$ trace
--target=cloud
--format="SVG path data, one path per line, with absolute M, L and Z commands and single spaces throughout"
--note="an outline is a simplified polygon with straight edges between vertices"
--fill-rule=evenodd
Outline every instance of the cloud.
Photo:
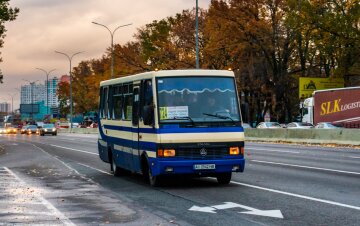
M 7 30 L 4 47 L 1 51 L 4 62 L 0 63 L 0 67 L 5 77 L 4 84 L 0 84 L 0 102 L 10 99 L 9 93 L 16 93 L 21 84 L 26 84 L 21 79 L 36 80 L 45 80 L 45 75 L 34 68 L 39 67 L 48 70 L 55 68 L 57 69 L 53 75 L 61 76 L 69 71 L 69 64 L 66 58 L 54 52 L 56 50 L 70 54 L 80 51 L 85 52 L 73 59 L 73 66 L 81 61 L 101 57 L 110 45 L 110 35 L 106 29 L 90 23 L 94 21 L 104 24 L 113 29 L 120 25 L 130 23 L 134 25 L 121 28 L 115 33 L 114 43 L 125 43 L 132 40 L 137 28 L 153 21 L 175 15 L 183 10 L 195 8 L 195 0 L 100 0 L 10 0 L 10 6 L 20 8 L 20 14 L 16 20 L 6 24 Z M 199 7 L 207 8 L 211 0 L 199 0 Z M 19 106 L 19 95 L 14 100 L 15 107 Z

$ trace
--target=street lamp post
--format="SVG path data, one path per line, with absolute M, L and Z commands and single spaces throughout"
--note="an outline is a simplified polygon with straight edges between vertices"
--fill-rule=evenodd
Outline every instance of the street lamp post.
M 49 113 L 49 104 L 48 100 L 49 96 L 48 94 L 49 92 L 48 81 L 49 83 L 48 78 L 49 74 L 53 71 L 55 71 L 55 69 L 53 69 L 49 71 L 47 71 L 41 68 L 35 68 L 38 70 L 43 71 L 46 75 L 46 94 L 47 94 L 46 98 L 47 112 L 47 116 Z
M 13 101 L 14 97 L 16 94 L 17 93 L 13 94 L 9 94 L 9 95 L 11 98 L 12 99 L 11 112 L 14 113 L 13 105 Z
M 111 36 L 111 78 L 114 78 L 114 49 L 113 38 L 114 34 L 119 28 L 127 26 L 132 25 L 132 23 L 123 25 L 121 25 L 117 27 L 112 31 L 105 25 L 104 25 L 96 22 L 92 22 L 93 24 L 101 26 L 106 28 L 109 32 Z
M 196 33 L 195 31 L 196 35 L 195 33 L 196 45 L 196 69 L 199 69 L 199 44 L 198 29 L 198 0 L 196 0 Z
M 70 67 L 69 75 L 70 77 L 70 129 L 72 129 L 72 125 L 73 125 L 72 121 L 73 113 L 73 108 L 72 91 L 72 74 L 71 70 L 72 68 L 71 64 L 72 62 L 72 58 L 76 55 L 81 54 L 79 53 L 83 53 L 83 51 L 77 52 L 73 54 L 70 56 L 67 54 L 62 52 L 56 51 L 55 51 L 56 53 L 61 54 L 67 57 L 69 61 Z

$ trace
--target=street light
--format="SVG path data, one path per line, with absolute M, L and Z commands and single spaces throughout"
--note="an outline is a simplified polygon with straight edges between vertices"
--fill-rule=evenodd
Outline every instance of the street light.
M 70 129 L 72 129 L 72 124 L 73 108 L 72 91 L 72 74 L 71 72 L 72 66 L 71 67 L 72 59 L 75 55 L 81 54 L 79 53 L 83 53 L 83 51 L 77 52 L 73 54 L 70 56 L 67 54 L 62 52 L 56 51 L 54 52 L 60 54 L 61 54 L 67 57 L 69 61 L 70 67 L 69 75 L 70 77 L 70 127 L 71 125 Z
M 196 0 L 196 32 L 195 36 L 196 42 L 196 69 L 199 69 L 199 44 L 198 29 L 198 0 Z
M 48 88 L 48 78 L 49 74 L 53 71 L 55 71 L 55 69 L 53 69 L 49 71 L 47 71 L 41 68 L 35 68 L 38 70 L 43 71 L 46 75 L 46 91 L 47 97 L 46 97 L 47 113 L 48 116 L 49 112 L 49 106 L 48 97 L 49 99 L 48 95 L 48 91 L 49 93 Z
M 10 98 L 11 96 L 12 101 L 12 105 L 11 110 L 12 108 L 12 113 L 14 113 L 13 105 L 13 101 L 14 97 L 16 94 L 16 93 L 12 94 L 9 94 Z
M 114 76 L 114 49 L 113 38 L 114 34 L 119 28 L 127 26 L 132 25 L 132 23 L 123 25 L 121 25 L 117 27 L 112 31 L 106 26 L 102 24 L 96 22 L 92 22 L 93 24 L 101 26 L 106 28 L 109 32 L 111 36 L 111 78 L 115 77 Z
M 23 79 L 24 81 L 29 82 L 31 90 L 31 95 L 30 93 L 31 97 L 31 119 L 33 119 L 33 85 L 39 80 L 34 81 L 30 81 L 25 79 Z

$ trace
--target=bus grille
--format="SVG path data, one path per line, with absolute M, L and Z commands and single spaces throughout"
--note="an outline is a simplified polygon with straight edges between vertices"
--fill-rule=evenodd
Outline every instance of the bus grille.
M 220 148 L 205 148 L 206 152 L 206 155 L 203 154 L 205 153 L 200 150 L 203 148 L 184 148 L 176 149 L 176 156 L 179 157 L 187 158 L 192 159 L 210 159 L 221 158 L 229 155 L 229 149 L 226 147 L 222 147 Z

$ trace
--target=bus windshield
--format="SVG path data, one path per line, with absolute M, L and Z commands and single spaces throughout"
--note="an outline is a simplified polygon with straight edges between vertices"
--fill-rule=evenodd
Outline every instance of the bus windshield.
M 157 79 L 158 102 L 160 123 L 165 123 L 189 121 L 193 123 L 198 122 L 240 122 L 239 106 L 236 92 L 234 79 L 230 77 L 167 77 Z

